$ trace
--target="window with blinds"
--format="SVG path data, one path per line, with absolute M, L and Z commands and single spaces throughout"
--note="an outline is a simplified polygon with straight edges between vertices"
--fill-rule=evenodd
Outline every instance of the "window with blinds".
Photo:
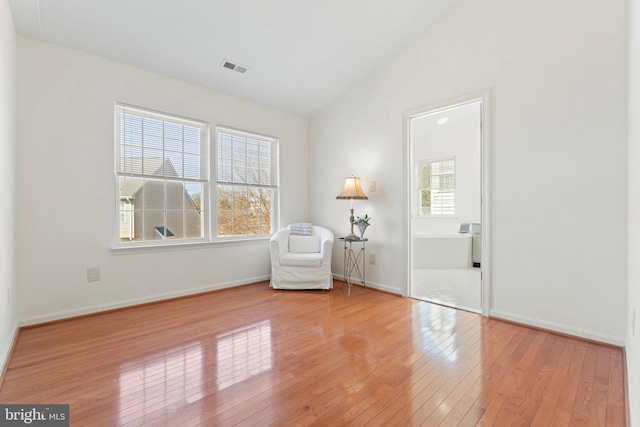
M 273 138 L 227 128 L 218 127 L 216 131 L 217 141 L 217 236 L 223 238 L 272 234 L 277 227 L 277 214 L 276 210 L 278 193 L 278 141 Z
M 117 224 L 117 245 L 140 244 L 169 244 L 187 241 L 208 240 L 208 214 L 205 210 L 208 184 L 208 124 L 198 121 L 123 105 L 115 105 L 116 169 L 117 189 L 116 204 L 119 212 Z
M 418 166 L 418 186 L 420 206 L 419 207 L 419 214 L 423 215 L 446 216 L 455 214 L 455 158 L 446 158 L 448 159 L 431 160 L 420 162 Z

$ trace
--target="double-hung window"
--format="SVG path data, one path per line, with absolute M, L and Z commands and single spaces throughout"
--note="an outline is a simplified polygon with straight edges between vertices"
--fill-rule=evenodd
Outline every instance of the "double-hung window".
M 116 246 L 123 246 L 131 244 L 167 244 L 208 240 L 209 213 L 206 208 L 208 191 L 208 125 L 203 122 L 118 104 L 115 108 L 117 193 L 115 202 L 119 213 L 117 217 Z
M 223 127 L 218 127 L 216 131 L 217 143 L 217 234 L 218 238 L 248 237 L 272 234 L 277 227 L 278 169 L 278 141 L 273 138 Z
M 445 216 L 450 216 L 455 214 L 455 158 L 447 158 L 443 159 L 422 161 L 418 165 L 417 189 L 419 193 L 418 199 L 420 202 L 418 215 Z

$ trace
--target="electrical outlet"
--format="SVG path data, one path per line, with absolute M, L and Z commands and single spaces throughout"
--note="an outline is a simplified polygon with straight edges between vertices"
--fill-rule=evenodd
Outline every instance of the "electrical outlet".
M 87 282 L 91 282 L 100 281 L 100 268 L 98 267 L 90 267 L 88 268 L 87 269 Z
M 376 264 L 376 254 L 369 254 L 369 264 L 373 265 Z

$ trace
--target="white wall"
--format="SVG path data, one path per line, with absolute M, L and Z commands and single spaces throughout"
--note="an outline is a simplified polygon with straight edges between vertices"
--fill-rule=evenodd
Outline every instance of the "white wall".
M 14 248 L 14 227 L 15 217 L 13 208 L 15 199 L 15 158 L 16 136 L 15 130 L 16 110 L 15 104 L 16 39 L 13 21 L 8 0 L 0 0 L 0 155 L 0 220 L 0 229 L 2 233 L 0 240 L 0 374 L 4 367 L 16 330 Z
M 626 349 L 631 420 L 634 427 L 640 426 L 640 262 L 640 221 L 640 123 L 638 119 L 640 115 L 640 0 L 630 0 L 629 90 L 629 205 L 628 216 L 629 222 L 628 283 L 628 328 Z M 635 309 L 635 320 L 633 315 Z
M 308 120 L 104 59 L 18 36 L 17 51 L 18 90 L 17 107 L 17 285 L 19 300 L 18 313 L 21 323 L 25 324 L 170 296 L 269 278 L 270 268 L 267 240 L 237 245 L 212 245 L 205 248 L 114 254 L 111 249 L 114 243 L 115 198 L 114 159 L 114 102 L 120 102 L 210 122 L 212 134 L 216 123 L 280 138 L 281 219 L 283 224 L 308 220 Z M 94 283 L 86 283 L 86 267 L 100 266 L 102 281 Z
M 374 218 L 367 232 L 371 251 L 377 253 L 377 262 L 366 274 L 379 287 L 400 293 L 406 289 L 403 250 L 407 244 L 403 231 L 406 218 L 403 183 L 405 163 L 403 147 L 403 113 L 490 88 L 489 130 L 490 136 L 491 283 L 490 312 L 495 316 L 622 345 L 626 335 L 626 307 L 627 115 L 627 0 L 475 0 L 460 7 L 432 30 L 422 35 L 393 59 L 311 120 L 311 219 L 341 234 L 346 228 L 347 206 L 335 199 L 345 175 L 360 175 L 364 182 L 377 180 L 377 191 L 356 206 L 356 213 L 368 213 Z M 342 271 L 341 246 L 335 245 L 334 271 Z

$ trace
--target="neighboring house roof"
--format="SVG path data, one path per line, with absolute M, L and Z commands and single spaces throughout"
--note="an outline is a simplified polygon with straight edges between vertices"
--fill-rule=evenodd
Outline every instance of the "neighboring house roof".
M 161 177 L 166 176 L 179 177 L 170 159 L 157 158 L 127 158 L 122 161 L 125 175 L 131 174 L 134 175 L 151 175 Z M 132 197 L 140 190 L 143 184 L 142 178 L 133 177 L 129 179 L 120 180 L 120 198 Z

